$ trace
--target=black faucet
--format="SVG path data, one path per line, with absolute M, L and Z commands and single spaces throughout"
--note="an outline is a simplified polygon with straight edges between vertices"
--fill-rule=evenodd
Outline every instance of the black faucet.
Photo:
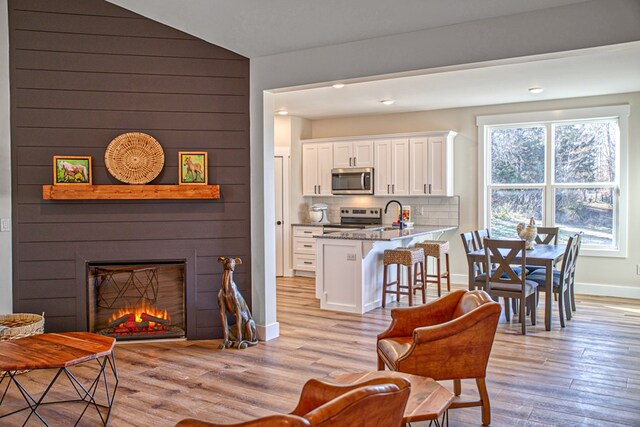
M 386 205 L 384 211 L 385 215 L 387 212 L 388 208 L 391 203 L 397 203 L 399 206 L 400 210 L 399 219 L 398 217 L 399 226 L 400 230 L 402 230 L 404 225 L 403 220 L 403 208 L 401 203 L 397 200 L 390 200 Z

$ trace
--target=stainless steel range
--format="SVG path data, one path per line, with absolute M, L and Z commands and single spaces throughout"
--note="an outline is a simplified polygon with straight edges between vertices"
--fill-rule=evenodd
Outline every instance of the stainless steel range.
M 346 229 L 361 229 L 379 226 L 382 224 L 382 208 L 378 207 L 361 208 L 357 207 L 340 207 L 340 224 L 324 225 L 324 234 L 339 231 L 343 231 Z

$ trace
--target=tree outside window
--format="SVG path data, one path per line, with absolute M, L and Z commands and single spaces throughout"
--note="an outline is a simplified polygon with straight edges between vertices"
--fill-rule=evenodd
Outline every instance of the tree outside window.
M 489 220 L 492 235 L 504 238 L 516 238 L 516 224 L 534 218 L 537 224 L 561 227 L 560 241 L 566 241 L 570 233 L 581 231 L 585 233 L 583 241 L 584 246 L 611 248 L 617 243 L 616 228 L 619 150 L 620 144 L 618 123 L 617 119 L 594 119 L 568 122 L 545 122 L 522 125 L 488 126 L 486 130 L 488 146 L 487 171 L 488 191 L 487 196 Z

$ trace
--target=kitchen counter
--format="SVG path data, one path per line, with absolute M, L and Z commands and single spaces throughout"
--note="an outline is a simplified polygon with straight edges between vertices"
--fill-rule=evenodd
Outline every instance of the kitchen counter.
M 445 226 L 422 226 L 418 225 L 410 228 L 398 229 L 400 227 L 384 226 L 368 229 L 345 231 L 341 231 L 325 234 L 321 236 L 316 236 L 316 238 L 356 240 L 379 241 L 389 241 L 409 239 L 428 234 L 437 234 L 455 229 L 457 227 Z
M 415 226 L 403 230 L 393 227 L 382 227 L 359 230 L 341 231 L 315 236 L 316 248 L 316 296 L 320 301 L 320 309 L 362 314 L 381 306 L 383 273 L 383 258 L 385 250 L 411 246 L 426 240 L 437 240 L 444 232 L 457 228 L 449 226 Z M 395 268 L 391 268 L 390 280 L 395 280 Z M 427 270 L 433 271 L 433 266 L 429 267 L 431 257 L 426 266 Z M 396 296 L 390 295 L 392 302 Z

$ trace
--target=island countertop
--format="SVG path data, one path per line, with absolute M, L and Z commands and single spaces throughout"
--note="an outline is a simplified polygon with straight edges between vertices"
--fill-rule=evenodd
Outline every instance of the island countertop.
M 440 233 L 456 229 L 456 227 L 450 226 L 424 226 L 419 225 L 409 228 L 405 228 L 401 230 L 397 227 L 385 226 L 367 229 L 346 231 L 342 231 L 316 236 L 316 238 L 331 239 L 358 240 L 383 241 L 392 241 L 401 239 L 405 239 L 422 235 Z

